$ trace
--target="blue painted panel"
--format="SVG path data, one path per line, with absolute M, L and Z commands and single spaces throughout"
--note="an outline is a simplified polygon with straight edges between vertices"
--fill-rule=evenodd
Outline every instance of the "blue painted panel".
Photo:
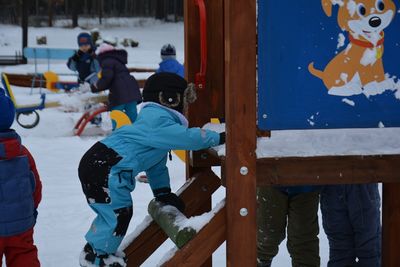
M 326 0 L 326 12 L 332 6 L 332 14 L 330 18 L 325 12 L 320 1 L 301 0 L 291 1 L 275 1 L 259 0 L 258 7 L 259 19 L 258 24 L 259 48 L 258 77 L 259 88 L 258 101 L 258 127 L 264 130 L 344 128 L 373 128 L 381 126 L 392 127 L 400 127 L 400 83 L 396 77 L 400 77 L 400 16 L 393 2 L 388 0 L 351 0 L 335 1 L 344 5 L 329 5 L 332 1 Z M 315 69 L 323 71 L 315 76 L 309 70 L 309 66 L 313 61 Z M 353 31 L 354 41 L 349 41 L 349 31 Z M 380 38 L 384 31 L 384 43 Z M 380 56 L 384 47 L 383 57 Z
M 54 59 L 65 60 L 72 56 L 75 52 L 76 51 L 72 49 L 68 49 L 48 48 L 35 48 L 28 47 L 24 48 L 24 56 L 29 59 L 35 59 L 33 58 L 40 59 Z

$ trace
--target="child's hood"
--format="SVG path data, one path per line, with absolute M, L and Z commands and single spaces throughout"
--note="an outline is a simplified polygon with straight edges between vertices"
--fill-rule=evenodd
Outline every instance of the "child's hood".
M 10 159 L 16 157 L 20 155 L 22 150 L 21 140 L 18 134 L 13 130 L 7 130 L 9 131 L 4 131 L 0 132 L 0 159 Z
M 99 58 L 100 63 L 107 59 L 114 59 L 122 63 L 123 64 L 127 64 L 127 52 L 124 50 L 119 50 L 115 49 L 117 50 L 113 50 L 102 53 L 98 55 L 98 60 Z
M 186 127 L 188 127 L 188 122 L 185 116 L 177 111 L 154 102 L 143 102 L 141 105 L 141 109 L 143 109 L 147 107 L 153 107 L 162 109 L 166 111 L 172 115 L 180 124 Z

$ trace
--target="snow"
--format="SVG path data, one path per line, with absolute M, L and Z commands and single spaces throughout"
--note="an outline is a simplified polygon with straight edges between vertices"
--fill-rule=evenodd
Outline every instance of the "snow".
M 400 128 L 387 128 L 381 127 L 384 123 L 380 123 L 376 129 L 343 129 L 299 130 L 293 130 L 271 131 L 271 137 L 262 137 L 257 139 L 257 148 L 256 153 L 258 158 L 291 157 L 302 157 L 332 155 L 387 155 L 400 153 Z M 225 125 L 223 124 L 218 125 L 208 124 L 203 127 L 209 129 L 213 129 L 219 132 L 224 131 Z M 214 148 L 220 156 L 226 156 L 225 145 Z
M 338 42 L 337 49 L 338 49 L 344 46 L 345 44 L 346 37 L 345 37 L 343 33 L 339 33 L 338 38 Z
M 351 106 L 355 106 L 355 102 L 349 99 L 345 98 L 343 98 L 342 101 L 343 102 Z
M 43 184 L 43 199 L 39 209 L 38 223 L 35 227 L 35 242 L 38 247 L 40 260 L 43 267 L 64 267 L 77 266 L 81 250 L 85 244 L 84 236 L 95 216 L 87 204 L 81 188 L 77 172 L 77 168 L 82 155 L 95 143 L 111 132 L 111 123 L 107 114 L 103 114 L 103 123 L 101 127 L 90 126 L 84 132 L 82 137 L 73 136 L 72 128 L 82 113 L 82 98 L 72 94 L 52 93 L 44 90 L 47 101 L 63 102 L 64 107 L 46 109 L 39 112 L 41 119 L 37 127 L 30 130 L 24 129 L 14 123 L 13 127 L 21 135 L 23 144 L 28 147 L 35 159 Z M 257 151 L 258 157 L 290 155 L 298 156 L 321 155 L 325 153 L 344 154 L 390 154 L 399 152 L 400 136 L 398 129 L 388 128 L 369 130 L 348 130 L 292 131 L 273 132 L 270 139 L 260 139 Z M 139 48 L 126 48 L 129 55 L 128 66 L 135 67 L 157 68 L 159 60 L 159 50 L 164 43 L 173 43 L 177 49 L 179 61 L 183 62 L 183 23 L 163 23 L 153 20 L 110 20 L 109 24 L 99 27 L 95 22 L 88 22 L 88 31 L 93 27 L 98 27 L 103 36 L 113 36 L 119 39 L 127 37 L 139 41 Z M 148 184 L 137 183 L 135 190 L 132 194 L 134 206 L 134 214 L 128 229 L 128 234 L 120 248 L 124 248 L 152 221 L 147 212 L 147 205 L 153 197 Z M 29 46 L 35 46 L 35 36 L 46 34 L 48 41 L 47 47 L 76 48 L 76 36 L 83 29 L 55 28 L 29 28 Z M 13 26 L 0 25 L 0 54 L 13 54 L 21 45 L 21 28 Z M 185 165 L 173 154 L 173 160 L 168 162 L 172 190 L 176 192 L 185 182 Z M 163 258 L 167 258 L 177 249 L 168 239 L 142 266 L 148 267 L 157 266 Z M 24 104 L 40 102 L 40 90 L 25 88 L 12 86 L 18 103 Z M 274 260 L 274 265 L 281 267 L 291 266 L 285 240 L 281 245 L 279 253 Z M 320 222 L 320 242 L 321 266 L 326 266 L 328 254 L 328 243 Z M 0 67 L 0 71 L 15 73 L 34 72 L 34 66 L 31 61 L 28 65 Z M 213 255 L 214 267 L 226 266 L 224 243 Z M 51 63 L 51 70 L 60 73 L 71 73 L 66 67 L 63 61 Z M 214 208 L 225 198 L 225 188 L 220 188 L 213 196 Z M 196 227 L 207 222 L 210 213 L 203 218 L 190 219 Z M 219 132 L 224 131 L 224 125 L 211 124 L 206 126 Z M 40 71 L 47 71 L 47 63 L 39 64 Z M 149 74 L 135 74 L 135 78 L 146 78 Z M 331 3 L 343 5 L 343 1 L 334 1 Z M 220 172 L 220 168 L 213 168 L 216 173 Z M 224 146 L 215 148 L 222 152 Z M 62 79 L 74 79 L 73 75 Z M 367 142 L 369 147 L 361 147 Z

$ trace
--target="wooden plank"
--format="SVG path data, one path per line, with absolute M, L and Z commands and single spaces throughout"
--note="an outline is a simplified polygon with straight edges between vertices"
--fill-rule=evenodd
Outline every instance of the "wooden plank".
M 225 109 L 224 104 L 224 59 L 223 0 L 213 0 L 211 1 L 205 0 L 207 16 L 207 59 L 206 82 L 205 88 L 201 90 L 197 90 L 197 98 L 196 102 L 190 105 L 186 115 L 189 121 L 190 127 L 201 127 L 213 118 L 223 118 Z M 194 0 L 192 1 L 184 1 L 185 40 L 185 78 L 191 83 L 195 82 L 195 76 L 200 70 L 200 25 L 198 8 Z M 205 171 L 210 169 L 210 165 L 201 167 L 193 167 L 186 163 L 187 173 L 187 177 L 191 177 L 195 173 Z M 211 210 L 211 197 L 210 199 L 198 213 L 202 213 Z M 212 266 L 212 259 L 210 258 L 204 263 L 202 267 Z M 187 159 L 190 159 L 190 153 L 187 153 Z M 195 158 L 194 164 L 195 166 L 197 161 Z
M 11 85 L 12 85 L 31 88 L 34 75 L 30 74 L 22 74 L 4 73 L 6 74 Z M 45 87 L 46 83 L 44 76 L 39 74 L 36 78 L 34 84 L 33 82 L 33 87 Z
M 398 250 L 399 250 L 400 245 L 400 184 L 383 184 L 383 196 L 382 231 L 382 266 L 387 267 L 400 266 L 400 259 Z M 399 176 L 399 172 L 395 173 Z
M 191 127 L 200 127 L 209 122 L 211 118 L 224 118 L 224 59 L 223 4 L 223 0 L 215 0 L 209 1 L 205 0 L 205 4 L 207 13 L 207 60 L 206 85 L 205 89 L 197 90 L 197 98 L 196 102 L 190 105 L 187 116 Z M 185 13 L 185 76 L 189 82 L 194 82 L 196 73 L 200 71 L 200 45 L 199 13 L 195 1 L 184 1 Z
M 188 216 L 192 216 L 198 214 L 204 204 L 210 197 L 220 186 L 220 180 L 210 169 L 209 171 L 195 175 L 196 178 L 188 188 L 182 192 L 180 196 L 186 204 L 186 210 L 185 214 Z M 128 260 L 128 267 L 140 266 L 168 237 L 154 221 L 124 250 Z
M 225 76 L 226 110 L 227 141 L 226 146 L 226 162 L 225 169 L 226 173 L 227 203 L 227 266 L 257 266 L 256 235 L 256 153 L 256 30 L 256 0 L 224 0 L 225 33 Z
M 181 249 L 177 251 L 175 255 L 168 261 L 161 266 L 163 267 L 195 267 L 200 266 L 204 263 L 207 258 L 211 256 L 214 251 L 225 241 L 226 231 L 226 209 L 225 207 L 220 210 L 204 228 L 187 244 Z
M 148 68 L 133 67 L 129 67 L 131 68 L 128 68 L 128 70 L 131 74 L 132 72 L 135 73 L 152 73 L 156 72 L 156 69 Z
M 221 160 L 218 155 L 216 151 L 211 149 L 206 149 L 208 150 L 193 151 L 191 152 L 190 157 L 190 165 L 193 167 L 201 167 L 220 166 L 221 164 Z
M 271 158 L 259 159 L 257 162 L 257 183 L 259 186 L 272 185 L 289 185 L 328 184 L 345 184 L 383 182 L 389 183 L 396 182 L 400 182 L 400 155 L 383 155 L 381 156 L 330 156 L 302 158 L 298 157 L 278 158 Z

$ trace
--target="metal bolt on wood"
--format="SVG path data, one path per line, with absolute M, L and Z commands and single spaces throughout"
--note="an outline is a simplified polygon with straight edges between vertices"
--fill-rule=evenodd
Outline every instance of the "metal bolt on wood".
M 243 218 L 244 217 L 248 215 L 248 210 L 245 208 L 241 208 L 240 210 L 240 214 Z
M 240 168 L 240 171 L 241 175 L 247 175 L 248 173 L 248 168 L 244 166 Z

